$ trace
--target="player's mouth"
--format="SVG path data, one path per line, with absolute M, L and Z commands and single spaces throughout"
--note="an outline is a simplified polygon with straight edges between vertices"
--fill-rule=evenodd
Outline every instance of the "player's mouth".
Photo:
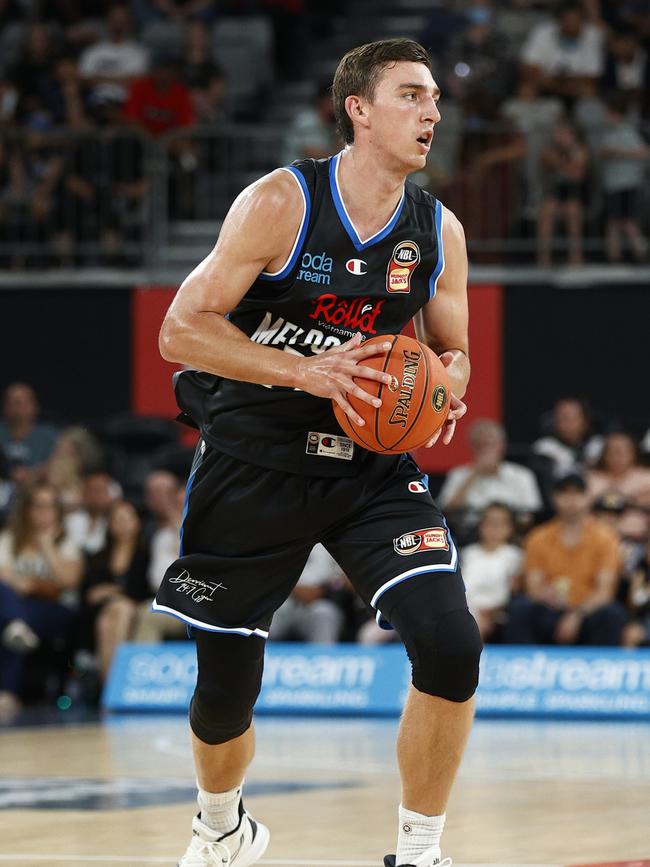
M 420 135 L 417 139 L 418 144 L 421 148 L 423 153 L 427 153 L 430 149 L 432 141 L 433 135 L 433 131 L 429 131 Z

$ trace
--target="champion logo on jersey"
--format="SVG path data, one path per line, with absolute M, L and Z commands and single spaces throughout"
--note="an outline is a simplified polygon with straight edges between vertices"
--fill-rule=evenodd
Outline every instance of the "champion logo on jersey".
M 358 259 L 349 259 L 346 263 L 346 270 L 350 273 L 356 275 L 365 275 L 367 272 L 367 264 L 365 261 Z
M 427 493 L 427 488 L 423 481 L 419 480 L 415 481 L 410 481 L 408 484 L 408 488 L 409 492 L 414 493 Z

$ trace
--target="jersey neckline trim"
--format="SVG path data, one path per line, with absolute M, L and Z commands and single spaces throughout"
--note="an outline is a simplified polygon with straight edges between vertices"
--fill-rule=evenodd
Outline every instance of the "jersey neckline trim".
M 291 271 L 295 265 L 301 251 L 307 231 L 309 223 L 311 207 L 310 194 L 303 174 L 295 166 L 281 167 L 281 170 L 287 172 L 295 178 L 300 188 L 304 203 L 303 218 L 292 249 L 287 260 L 284 265 L 279 271 L 273 272 L 262 271 L 259 275 L 259 279 L 265 280 L 276 281 L 284 279 Z
M 338 176 L 338 169 L 342 152 L 329 159 L 329 179 L 332 198 L 339 218 L 357 251 L 362 251 L 384 239 L 394 228 L 401 215 L 405 199 L 405 188 L 394 212 L 385 226 L 365 241 L 361 239 L 348 214 L 340 190 Z

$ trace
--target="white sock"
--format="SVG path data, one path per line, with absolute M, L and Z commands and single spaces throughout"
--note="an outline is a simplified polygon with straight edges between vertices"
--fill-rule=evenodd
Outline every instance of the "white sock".
M 399 805 L 399 828 L 395 865 L 406 865 L 413 864 L 417 858 L 429 849 L 433 849 L 432 858 L 425 867 L 433 867 L 440 858 L 440 841 L 444 826 L 446 814 L 430 817 L 416 812 L 410 811 Z
M 198 802 L 201 813 L 201 821 L 211 829 L 224 835 L 233 831 L 239 823 L 239 806 L 243 783 L 236 787 L 223 793 L 210 793 L 198 787 Z

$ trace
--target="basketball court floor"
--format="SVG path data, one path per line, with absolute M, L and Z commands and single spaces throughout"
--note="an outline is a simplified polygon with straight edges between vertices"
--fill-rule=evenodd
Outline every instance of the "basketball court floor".
M 449 807 L 443 854 L 453 857 L 455 865 L 570 865 L 625 861 L 650 866 L 650 724 L 579 723 L 478 720 Z M 195 796 L 186 724 L 183 717 L 130 716 L 86 723 L 38 725 L 0 729 L 0 862 L 23 867 L 54 865 L 174 865 L 187 844 Z M 257 721 L 258 757 L 247 778 L 247 807 L 272 828 L 271 844 L 261 864 L 304 867 L 381 867 L 383 854 L 394 850 L 398 780 L 393 749 L 397 720 L 324 720 L 262 717 Z

